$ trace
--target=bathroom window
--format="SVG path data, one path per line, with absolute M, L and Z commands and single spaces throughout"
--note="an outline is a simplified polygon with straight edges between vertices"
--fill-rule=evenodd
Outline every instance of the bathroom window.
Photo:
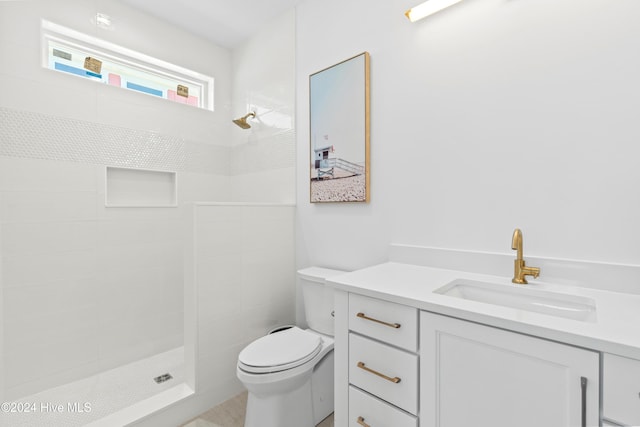
M 43 38 L 43 66 L 50 69 L 106 84 L 197 107 L 213 111 L 213 78 L 157 59 L 53 23 L 42 20 Z

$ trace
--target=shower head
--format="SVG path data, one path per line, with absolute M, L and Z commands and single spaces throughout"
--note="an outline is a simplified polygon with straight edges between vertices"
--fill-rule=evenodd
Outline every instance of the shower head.
M 251 116 L 251 117 L 255 117 L 257 115 L 253 112 L 251 112 L 238 119 L 233 120 L 233 122 L 241 128 L 243 129 L 247 129 L 251 128 L 251 125 L 247 123 L 247 118 Z

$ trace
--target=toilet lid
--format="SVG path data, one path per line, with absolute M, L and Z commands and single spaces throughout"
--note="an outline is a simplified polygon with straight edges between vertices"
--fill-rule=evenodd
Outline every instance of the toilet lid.
M 238 359 L 242 369 L 248 372 L 259 373 L 277 372 L 293 368 L 309 361 L 319 353 L 322 347 L 322 340 L 320 336 L 303 330 L 297 327 L 293 327 L 289 329 L 264 336 L 251 343 L 240 352 Z

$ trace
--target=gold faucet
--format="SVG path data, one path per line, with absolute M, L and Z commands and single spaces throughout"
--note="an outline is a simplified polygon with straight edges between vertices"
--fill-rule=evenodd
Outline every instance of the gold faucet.
M 540 269 L 536 267 L 529 267 L 525 265 L 525 261 L 523 258 L 523 239 L 521 230 L 517 228 L 514 231 L 512 238 L 512 249 L 517 251 L 517 256 L 514 262 L 514 276 L 511 282 L 518 284 L 527 284 L 526 276 L 532 276 L 536 279 L 540 273 Z

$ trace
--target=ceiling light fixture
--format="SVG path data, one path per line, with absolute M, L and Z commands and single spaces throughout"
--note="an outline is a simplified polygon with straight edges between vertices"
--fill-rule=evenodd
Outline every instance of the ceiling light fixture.
M 109 15 L 102 13 L 97 13 L 94 18 L 93 20 L 95 24 L 99 27 L 104 29 L 108 29 L 111 25 L 112 23 L 111 18 Z
M 428 0 L 423 3 L 419 5 L 412 8 L 405 12 L 405 16 L 412 22 L 419 20 L 440 11 L 461 1 L 462 0 Z

